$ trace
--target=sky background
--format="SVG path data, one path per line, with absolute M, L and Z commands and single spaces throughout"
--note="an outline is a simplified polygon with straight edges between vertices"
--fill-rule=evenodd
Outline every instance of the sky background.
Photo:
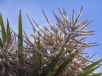
M 46 21 L 43 15 L 42 10 L 42 9 L 45 10 L 46 14 L 49 16 L 53 23 L 56 23 L 54 17 L 52 13 L 52 10 L 56 12 L 55 13 L 59 15 L 58 9 L 56 8 L 61 8 L 62 10 L 63 6 L 67 11 L 67 15 L 68 14 L 70 20 L 72 9 L 76 9 L 76 14 L 82 5 L 84 8 L 83 13 L 80 19 L 81 20 L 87 19 L 92 20 L 94 21 L 88 26 L 88 29 L 92 30 L 96 30 L 94 36 L 89 37 L 89 41 L 96 42 L 98 42 L 99 46 L 89 49 L 86 50 L 88 51 L 90 56 L 91 56 L 95 53 L 97 53 L 97 55 L 91 60 L 95 60 L 100 59 L 102 58 L 102 15 L 101 17 L 102 11 L 102 0 L 0 0 L 0 11 L 2 14 L 6 25 L 6 19 L 9 18 L 10 24 L 13 30 L 16 31 L 17 31 L 18 27 L 17 29 L 18 23 L 18 14 L 20 9 L 22 10 L 23 16 L 23 28 L 26 32 L 27 34 L 31 34 L 32 30 L 32 28 L 28 20 L 26 15 L 29 14 L 29 16 L 33 18 L 40 26 L 46 25 Z M 97 70 L 100 71 L 100 70 L 101 69 Z

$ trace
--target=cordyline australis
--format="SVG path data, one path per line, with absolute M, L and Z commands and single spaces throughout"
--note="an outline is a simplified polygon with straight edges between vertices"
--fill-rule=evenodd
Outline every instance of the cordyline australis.
M 84 54 L 85 54 L 84 50 L 87 48 L 93 47 L 96 46 L 96 43 L 92 43 L 86 42 L 87 35 L 88 36 L 93 35 L 94 31 L 85 30 L 85 27 L 92 21 L 86 20 L 79 22 L 79 18 L 82 12 L 83 8 L 82 6 L 78 14 L 79 15 L 75 15 L 74 9 L 72 12 L 72 20 L 69 20 L 65 9 L 63 7 L 63 10 L 58 9 L 60 14 L 61 14 L 62 19 L 61 19 L 53 12 L 54 17 L 57 22 L 57 25 L 54 25 L 46 15 L 44 11 L 43 12 L 44 15 L 46 20 L 50 27 L 51 28 L 44 26 L 44 29 L 40 28 L 40 26 L 32 19 L 27 15 L 28 18 L 32 26 L 33 30 L 33 32 L 31 36 L 33 39 L 34 40 L 30 40 L 30 39 L 24 31 L 22 31 L 22 16 L 21 9 L 19 13 L 18 24 L 18 34 L 17 34 L 11 29 L 9 24 L 9 20 L 7 18 L 7 28 L 5 28 L 2 16 L 0 16 L 0 22 L 1 30 L 0 28 L 1 33 L 0 44 L 0 76 L 101 76 L 102 73 L 95 73 L 94 71 L 101 66 L 100 65 L 99 63 L 102 61 L 102 59 L 95 62 L 90 61 L 90 57 L 85 56 Z

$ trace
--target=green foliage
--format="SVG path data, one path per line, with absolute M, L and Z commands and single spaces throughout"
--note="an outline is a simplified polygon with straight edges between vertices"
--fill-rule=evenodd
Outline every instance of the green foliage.
M 102 62 L 102 58 L 101 60 L 99 60 L 89 65 L 84 68 L 85 71 L 88 70 L 92 69 L 94 67 L 98 65 L 96 64 L 100 64 L 98 63 Z
M 10 29 L 9 20 L 7 18 L 7 42 L 10 43 L 11 41 L 11 33 Z
M 98 60 L 94 62 L 90 63 L 90 57 L 86 57 L 83 55 L 86 48 L 88 48 L 96 46 L 96 43 L 85 42 L 86 36 L 88 36 L 93 35 L 93 31 L 89 31 L 84 29 L 90 22 L 91 21 L 85 20 L 79 23 L 79 17 L 82 11 L 83 7 L 82 7 L 77 16 L 75 14 L 73 9 L 72 17 L 72 21 L 69 21 L 65 9 L 62 10 L 62 11 L 59 9 L 62 19 L 59 17 L 53 12 L 55 18 L 57 22 L 57 25 L 55 26 L 46 15 L 44 11 L 43 12 L 44 15 L 47 22 L 50 26 L 50 28 L 48 28 L 45 26 L 44 25 L 44 29 L 41 29 L 37 23 L 27 15 L 30 22 L 32 24 L 33 30 L 32 36 L 33 40 L 29 40 L 31 39 L 26 35 L 25 31 L 23 34 L 22 26 L 23 28 L 22 21 L 22 14 L 20 9 L 18 20 L 18 34 L 15 33 L 10 27 L 9 21 L 7 18 L 7 28 L 5 28 L 2 16 L 0 16 L 1 35 L 0 42 L 0 68 L 1 68 L 0 72 L 0 76 L 11 76 L 9 75 L 16 76 L 101 76 L 102 74 L 102 73 L 95 73 L 94 71 L 98 69 L 100 66 L 101 61 L 102 63 L 102 59 Z
M 73 53 L 66 58 L 68 59 L 64 60 L 64 62 L 59 66 L 58 70 L 57 70 L 55 75 L 53 76 L 58 76 L 58 74 L 59 74 L 64 70 L 68 63 L 69 64 L 71 62 L 78 53 L 76 52 Z
M 100 67 L 96 65 L 99 64 L 101 61 L 102 63 L 102 59 L 100 60 L 99 60 L 89 65 L 84 68 L 84 72 L 79 75 L 80 76 L 89 76 L 92 72 L 98 68 Z M 98 75 L 99 75 L 99 74 L 98 73 Z
M 34 56 L 33 68 L 31 69 L 33 69 L 32 76 L 38 76 L 38 73 L 41 67 L 41 54 L 40 49 L 41 51 L 40 40 L 39 42 L 38 40 L 37 45 Z
M 2 35 L 3 42 L 5 42 L 6 38 L 6 32 L 3 20 L 2 16 L 0 16 L 0 23 Z
M 23 45 L 23 41 L 22 30 L 22 16 L 21 11 L 20 9 L 19 15 L 19 19 L 18 22 L 19 20 L 18 25 L 18 50 L 22 50 Z

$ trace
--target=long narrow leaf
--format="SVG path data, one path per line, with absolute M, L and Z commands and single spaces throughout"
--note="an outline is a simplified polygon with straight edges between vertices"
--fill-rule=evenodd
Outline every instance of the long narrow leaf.
M 0 47 L 3 47 L 3 42 L 1 38 L 0 39 Z
M 2 34 L 3 42 L 5 42 L 6 38 L 6 32 L 3 20 L 2 16 L 0 16 L 0 22 Z
M 18 28 L 18 49 L 22 49 L 23 45 L 23 41 L 22 30 L 22 18 L 21 9 L 19 13 L 19 17 Z
M 99 60 L 91 64 L 84 68 L 84 70 L 88 70 L 91 69 L 97 65 L 101 62 L 102 62 L 102 59 Z
M 38 42 L 36 44 L 37 46 L 35 50 L 34 49 L 35 52 L 34 57 L 33 70 L 32 76 L 38 76 L 39 74 L 39 70 L 41 67 L 41 50 L 40 52 L 41 48 L 40 41 L 38 37 Z
M 19 63 L 22 64 L 23 64 L 23 59 L 24 61 L 23 54 L 23 39 L 22 26 L 22 18 L 21 9 L 19 13 L 18 28 L 18 55 Z
M 89 76 L 102 76 L 102 73 L 97 73 L 95 74 Z
M 75 52 L 73 53 L 67 57 L 67 59 L 60 65 L 58 70 L 56 72 L 55 76 L 59 76 L 57 75 L 65 68 L 67 64 L 71 62 L 73 59 L 78 53 L 79 52 Z
M 10 43 L 11 41 L 11 33 L 10 29 L 9 20 L 7 18 L 7 43 Z
M 95 67 L 89 70 L 85 71 L 78 76 L 88 76 L 97 69 L 100 67 L 98 66 Z

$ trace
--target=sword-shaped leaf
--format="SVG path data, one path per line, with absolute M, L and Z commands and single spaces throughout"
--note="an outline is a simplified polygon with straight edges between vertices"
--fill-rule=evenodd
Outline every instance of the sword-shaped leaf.
M 67 57 L 67 58 L 59 67 L 54 76 L 58 76 L 59 73 L 65 68 L 67 64 L 71 62 L 78 53 L 79 52 L 75 52 L 73 53 Z
M 98 66 L 97 66 L 101 61 L 102 63 L 102 59 L 99 60 L 89 65 L 85 68 L 84 67 L 84 72 L 79 75 L 82 76 L 89 76 L 92 72 L 98 68 L 100 67 Z
M 19 15 L 18 26 L 18 57 L 21 64 L 22 64 L 23 60 L 23 51 L 22 53 L 23 49 L 23 39 L 22 26 L 22 14 L 20 9 Z
M 11 33 L 10 29 L 9 20 L 7 18 L 7 42 L 10 43 L 11 39 Z
M 18 49 L 21 50 L 23 46 L 23 42 L 22 29 L 22 18 L 21 9 L 19 13 L 19 17 L 18 28 Z
M 56 56 L 56 57 L 52 59 L 50 64 L 48 64 L 49 70 L 48 68 L 47 76 L 54 76 L 54 74 L 55 74 L 57 69 L 56 68 L 56 67 L 61 55 L 63 54 L 63 51 L 60 51 Z M 59 66 L 58 65 L 58 67 L 59 67 Z
M 36 46 L 37 44 L 35 51 L 34 49 L 35 52 L 34 57 L 33 70 L 32 76 L 38 76 L 39 75 L 39 71 L 41 67 L 41 47 L 39 38 L 38 37 L 38 42 L 36 42 Z
M 3 47 L 3 42 L 1 38 L 0 39 L 0 47 Z
M 3 42 L 5 42 L 6 38 L 6 32 L 3 20 L 2 16 L 0 16 L 0 23 L 1 27 L 2 35 Z
M 102 73 L 97 73 L 95 74 L 89 76 L 102 76 Z
M 97 66 L 89 70 L 85 71 L 78 76 L 88 76 L 94 72 L 95 70 L 99 68 L 99 66 Z
M 102 62 L 102 58 L 101 60 L 99 60 L 91 64 L 84 68 L 85 72 L 87 70 L 89 70 L 96 66 L 101 62 Z

